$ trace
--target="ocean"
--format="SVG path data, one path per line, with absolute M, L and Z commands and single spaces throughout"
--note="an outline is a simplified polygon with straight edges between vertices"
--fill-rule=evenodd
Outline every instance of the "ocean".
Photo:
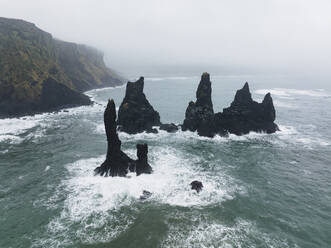
M 149 162 L 154 170 L 154 174 L 137 176 L 132 173 L 126 178 L 95 177 L 92 171 L 104 161 L 107 147 L 103 121 L 103 113 L 108 99 L 113 98 L 118 108 L 124 96 L 125 87 L 99 89 L 86 92 L 96 103 L 92 106 L 77 107 L 54 113 L 0 120 L 0 247 L 6 248 L 33 247 L 83 247 L 87 248 L 116 247 L 120 248 L 139 247 L 239 247 L 278 247 L 327 248 L 331 246 L 331 85 L 284 75 L 273 76 L 239 75 L 211 76 L 214 111 L 218 112 L 229 105 L 233 99 L 236 91 L 248 80 L 254 100 L 261 101 L 267 92 L 271 92 L 276 110 L 276 122 L 281 130 L 274 134 L 251 133 L 243 136 L 205 138 L 191 132 L 168 133 L 161 131 L 157 134 L 142 133 L 137 135 L 119 134 L 122 144 L 122 149 L 132 157 L 136 159 L 136 144 L 143 142 L 149 145 Z M 145 92 L 149 101 L 160 114 L 162 123 L 182 123 L 188 102 L 194 99 L 200 76 L 187 77 L 145 77 Z M 190 190 L 189 183 L 194 180 L 201 180 L 205 188 L 198 194 Z M 153 193 L 145 202 L 138 199 L 144 189 Z

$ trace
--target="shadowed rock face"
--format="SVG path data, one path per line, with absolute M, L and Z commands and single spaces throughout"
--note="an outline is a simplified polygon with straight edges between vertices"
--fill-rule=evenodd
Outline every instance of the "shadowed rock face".
M 203 136 L 212 137 L 215 135 L 214 116 L 213 106 L 211 98 L 211 91 L 212 93 L 210 77 L 208 73 L 203 73 L 196 94 L 197 99 L 196 102 L 191 101 L 188 106 L 186 110 L 185 117 L 182 127 L 183 131 L 189 130 L 190 131 L 197 131 L 199 135 Z
M 196 181 L 193 181 L 190 183 L 191 187 L 191 189 L 196 191 L 198 193 L 202 190 L 203 186 L 202 182 L 200 181 L 194 180 Z
M 152 167 L 148 164 L 147 155 L 148 151 L 148 147 L 147 144 L 137 144 L 137 155 L 138 159 L 136 161 L 136 173 L 138 176 L 143 173 L 148 174 L 152 173 Z
M 217 128 L 221 128 L 226 130 L 230 133 L 241 135 L 249 133 L 250 131 L 272 133 L 276 132 L 278 129 L 277 125 L 274 123 L 275 117 L 275 111 L 272 99 L 270 93 L 266 95 L 262 103 L 258 103 L 253 100 L 250 92 L 248 83 L 245 83 L 244 87 L 237 91 L 235 98 L 230 107 L 223 109 L 223 113 L 217 113 L 215 116 L 215 124 Z
M 144 173 L 150 174 L 152 172 L 152 168 L 148 163 L 147 152 L 148 154 L 148 148 L 147 144 L 137 144 L 137 155 L 138 159 L 134 160 L 127 156 L 121 149 L 121 142 L 118 136 L 117 132 L 116 115 L 116 111 L 115 104 L 113 100 L 109 100 L 106 109 L 104 113 L 104 121 L 107 139 L 107 144 L 108 146 L 106 159 L 101 166 L 98 167 L 94 170 L 96 174 L 103 176 L 126 176 L 129 170 L 132 172 L 136 171 L 137 175 Z
M 160 126 L 160 130 L 162 130 L 166 131 L 170 133 L 173 133 L 178 131 L 178 126 L 173 123 L 169 123 L 171 124 L 161 124 Z
M 228 108 L 223 109 L 223 114 L 222 112 L 214 114 L 211 98 L 211 85 L 209 73 L 204 73 L 202 76 L 196 93 L 197 99 L 195 103 L 191 101 L 188 106 L 185 115 L 185 119 L 181 129 L 184 131 L 188 130 L 193 131 L 197 131 L 200 136 L 212 137 L 217 134 L 224 136 L 230 133 L 241 135 L 249 133 L 250 131 L 272 133 L 276 132 L 279 129 L 275 123 L 275 111 L 272 99 L 270 93 L 266 95 L 262 103 L 258 103 L 253 100 L 250 92 L 248 83 L 246 82 L 243 88 L 237 91 L 234 100 Z
M 109 100 L 108 104 L 104 113 L 104 121 L 107 138 L 108 147 L 106 159 L 101 166 L 96 168 L 95 171 L 96 174 L 100 174 L 102 176 L 125 176 L 128 172 L 129 167 L 133 165 L 134 161 L 125 154 L 121 149 L 121 142 L 118 136 L 116 129 L 117 128 L 116 121 L 116 113 L 115 104 L 113 100 Z
M 144 79 L 142 76 L 138 81 L 134 82 L 128 82 L 127 84 L 125 97 L 119 109 L 119 115 L 118 122 L 121 131 L 131 134 L 139 133 L 144 131 L 151 132 L 155 132 L 152 127 L 160 125 L 160 116 L 158 112 L 154 110 L 154 109 L 146 98 L 145 94 L 143 93 L 144 83 Z

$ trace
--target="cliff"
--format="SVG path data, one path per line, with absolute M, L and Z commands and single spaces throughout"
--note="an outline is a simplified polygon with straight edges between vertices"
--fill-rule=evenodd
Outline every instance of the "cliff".
M 82 45 L 60 41 L 53 38 L 52 35 L 37 28 L 34 24 L 21 20 L 4 18 L 0 18 L 0 117 L 14 116 L 55 110 L 61 108 L 69 106 L 87 105 L 92 103 L 88 97 L 81 93 L 84 91 L 95 88 L 110 86 L 114 86 L 122 84 L 122 79 L 115 73 L 105 66 L 102 53 L 99 52 L 92 48 Z

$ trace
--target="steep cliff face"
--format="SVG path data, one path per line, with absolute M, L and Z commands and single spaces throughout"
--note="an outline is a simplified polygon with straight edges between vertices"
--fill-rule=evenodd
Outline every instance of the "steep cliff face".
M 61 67 L 68 76 L 72 83 L 75 89 L 82 91 L 91 90 L 89 89 L 120 85 L 124 83 L 123 79 L 118 75 L 106 66 L 104 62 L 104 55 L 99 51 L 93 48 L 83 45 L 55 40 L 55 44 L 58 52 L 58 61 Z
M 80 92 L 94 88 L 118 85 L 122 83 L 121 78 L 106 67 L 103 61 L 103 55 L 95 50 L 86 46 L 61 41 L 53 39 L 52 35 L 37 28 L 34 24 L 20 20 L 3 18 L 0 18 L 0 117 L 21 115 L 54 110 L 63 107 L 89 104 L 92 102 Z M 49 93 L 50 85 L 53 91 Z M 49 99 L 49 94 L 53 95 Z

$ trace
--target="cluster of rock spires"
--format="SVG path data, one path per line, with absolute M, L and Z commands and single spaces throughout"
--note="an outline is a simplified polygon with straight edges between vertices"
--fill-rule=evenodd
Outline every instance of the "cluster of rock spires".
M 272 98 L 269 92 L 261 103 L 258 103 L 253 100 L 250 92 L 248 83 L 246 82 L 243 88 L 237 91 L 234 100 L 228 108 L 223 109 L 224 112 L 214 113 L 211 95 L 212 91 L 210 77 L 209 73 L 203 73 L 196 94 L 196 102 L 190 101 L 185 113 L 185 119 L 180 128 L 184 131 L 188 131 L 197 132 L 200 136 L 213 137 L 217 134 L 224 137 L 230 133 L 238 135 L 248 134 L 250 131 L 272 133 L 276 132 L 279 129 L 275 123 L 275 111 Z M 125 97 L 119 109 L 119 115 L 118 122 L 120 130 L 131 134 L 139 133 L 144 131 L 157 133 L 157 129 L 152 126 L 159 126 L 160 130 L 164 130 L 170 132 L 175 132 L 179 129 L 177 125 L 173 124 L 162 124 L 160 120 L 160 115 L 151 105 L 143 92 L 144 84 L 144 79 L 142 76 L 137 82 L 128 82 Z
M 152 167 L 148 163 L 147 158 L 148 148 L 147 144 L 137 144 L 137 160 L 132 159 L 121 150 L 121 142 L 119 138 L 117 133 L 116 112 L 115 104 L 113 100 L 109 100 L 106 109 L 104 113 L 104 121 L 107 140 L 108 145 L 106 159 L 103 164 L 95 169 L 95 173 L 104 176 L 125 176 L 129 171 L 138 173 L 137 175 L 144 173 L 150 174 L 152 171 Z
M 137 160 L 133 160 L 126 154 L 121 150 L 121 142 L 118 136 L 117 130 L 116 115 L 116 109 L 115 104 L 113 100 L 109 100 L 106 109 L 104 113 L 104 122 L 107 139 L 107 151 L 106 160 L 98 167 L 94 171 L 96 175 L 107 176 L 122 176 L 122 177 L 126 176 L 128 172 L 136 172 L 137 176 L 144 174 L 151 174 L 153 170 L 152 169 L 148 162 L 148 144 L 137 144 Z M 190 185 L 191 185 L 191 189 L 199 193 L 202 189 L 203 186 L 201 182 L 197 181 L 193 181 Z M 145 189 L 140 197 L 141 200 L 146 200 L 153 194 Z
M 190 102 L 185 113 L 185 119 L 181 129 L 184 131 L 188 130 L 193 131 L 197 131 L 200 136 L 212 137 L 218 134 L 225 137 L 228 133 L 239 135 L 247 134 L 251 131 L 259 132 L 274 133 L 279 129 L 275 123 L 275 110 L 270 93 L 265 96 L 262 103 L 258 103 L 253 100 L 250 92 L 248 83 L 246 82 L 243 88 L 237 91 L 234 100 L 228 108 L 223 109 L 223 112 L 221 112 L 214 114 L 212 101 L 211 100 L 211 83 L 209 73 L 203 73 L 196 94 L 197 99 L 196 102 Z
M 121 142 L 117 133 L 117 129 L 132 134 L 143 132 L 159 132 L 153 127 L 158 125 L 160 130 L 164 130 L 170 132 L 177 132 L 178 126 L 174 124 L 162 124 L 160 120 L 160 115 L 151 105 L 143 92 L 144 84 L 144 78 L 141 76 L 137 82 L 127 82 L 126 93 L 124 99 L 120 106 L 118 114 L 118 119 L 116 122 L 116 110 L 114 100 L 109 100 L 108 104 L 104 113 L 104 121 L 107 138 L 108 146 L 106 159 L 103 164 L 95 169 L 95 173 L 104 176 L 125 176 L 129 171 L 134 172 L 138 175 L 145 173 L 149 174 L 152 173 L 152 168 L 148 163 L 148 144 L 137 144 L 137 160 L 133 160 L 121 150 Z M 226 136 L 230 133 L 238 135 L 248 134 L 250 131 L 272 133 L 278 131 L 278 126 L 274 123 L 275 119 L 275 110 L 270 93 L 265 96 L 262 103 L 258 103 L 253 100 L 250 92 L 248 83 L 246 82 L 243 88 L 237 91 L 234 100 L 228 108 L 223 109 L 224 112 L 214 113 L 211 95 L 212 91 L 210 77 L 209 73 L 203 73 L 196 94 L 197 101 L 190 101 L 185 114 L 185 119 L 181 127 L 183 131 L 188 131 L 197 132 L 200 136 L 213 137 L 217 134 L 222 136 Z M 190 183 L 191 189 L 199 193 L 203 187 L 202 181 L 194 181 Z M 148 191 L 144 190 L 140 199 L 144 200 L 150 197 L 152 193 Z

